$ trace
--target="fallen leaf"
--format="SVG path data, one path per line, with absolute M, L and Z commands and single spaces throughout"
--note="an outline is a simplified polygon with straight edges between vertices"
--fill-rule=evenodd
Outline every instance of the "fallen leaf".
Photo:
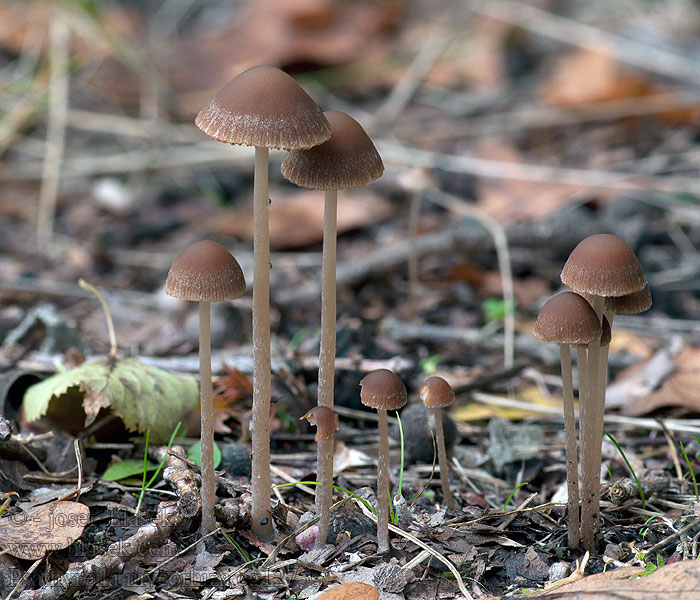
M 61 501 L 41 506 L 0 519 L 0 547 L 10 554 L 18 558 L 29 560 L 36 560 L 43 557 L 49 551 L 66 548 L 81 536 L 84 528 L 89 522 L 90 512 L 87 506 L 78 502 Z
M 270 243 L 272 248 L 279 249 L 301 248 L 322 242 L 323 236 L 324 195 L 321 191 L 309 190 L 289 192 L 281 190 L 272 190 L 270 194 L 272 201 L 269 213 Z M 362 190 L 349 192 L 343 191 L 338 194 L 337 228 L 338 234 L 378 222 L 391 215 L 391 207 L 388 202 L 373 192 Z M 209 225 L 210 230 L 219 235 L 232 235 L 253 241 L 253 220 L 252 204 L 244 214 L 219 215 Z
M 189 448 L 187 455 L 187 457 L 201 467 L 201 440 L 199 440 Z M 219 467 L 222 459 L 222 455 L 221 451 L 216 443 L 214 443 L 213 450 L 214 465 L 213 465 L 215 469 Z
M 356 449 L 347 447 L 343 442 L 337 442 L 335 449 L 333 463 L 333 475 L 335 477 L 348 468 L 373 464 L 373 459 L 366 454 Z
M 639 576 L 646 571 L 640 567 L 621 568 L 606 572 L 588 576 L 573 582 L 557 587 L 549 592 L 545 591 L 527 595 L 528 598 L 565 598 L 569 600 L 605 600 L 614 598 L 618 600 L 666 600 L 670 598 L 685 599 L 697 598 L 700 587 L 700 560 L 686 560 L 667 565 L 646 576 Z
M 28 388 L 24 396 L 24 408 L 26 419 L 31 422 L 47 414 L 53 420 L 60 423 L 74 434 L 93 423 L 102 409 L 108 409 L 121 418 L 127 430 L 142 433 L 150 429 L 150 438 L 152 443 L 162 443 L 167 441 L 178 422 L 186 420 L 188 415 L 197 407 L 198 391 L 197 384 L 194 379 L 180 377 L 154 367 L 145 365 L 135 358 L 117 359 L 110 356 L 84 363 L 73 369 L 59 373 Z M 78 417 L 75 412 L 81 408 L 84 413 L 84 419 Z
M 378 600 L 379 596 L 379 591 L 374 586 L 359 582 L 347 582 L 326 591 L 316 597 L 316 600 Z
M 658 372 L 664 374 L 663 378 L 651 392 L 630 397 L 622 405 L 623 414 L 631 416 L 639 416 L 648 414 L 665 407 L 682 407 L 693 413 L 700 413 L 700 348 L 685 346 L 672 359 L 672 364 L 666 363 L 668 369 Z M 654 363 L 646 362 L 647 366 Z

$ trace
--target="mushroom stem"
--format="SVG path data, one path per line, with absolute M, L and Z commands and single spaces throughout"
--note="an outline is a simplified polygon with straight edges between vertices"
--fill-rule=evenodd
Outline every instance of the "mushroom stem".
M 432 409 L 434 417 L 439 466 L 442 491 L 444 500 L 447 507 L 450 511 L 454 509 L 454 501 L 449 484 L 448 471 L 448 465 L 443 426 L 442 409 L 438 407 Z
M 388 552 L 390 548 L 388 527 L 389 519 L 389 485 L 390 481 L 389 464 L 388 427 L 387 411 L 384 409 L 378 409 L 379 446 L 378 451 L 377 514 L 377 529 L 378 551 L 380 553 Z
M 325 194 L 323 247 L 322 258 L 321 335 L 319 363 L 318 398 L 318 405 L 332 408 L 334 404 L 334 381 L 336 342 L 336 248 L 337 226 L 337 190 L 327 190 Z
M 332 501 L 332 490 L 331 485 L 333 477 L 333 463 L 334 439 L 332 439 L 317 442 L 317 480 L 319 484 L 316 488 L 315 505 L 316 514 L 319 515 L 318 533 L 314 547 L 319 548 L 326 543 L 330 517 L 330 508 Z
M 210 302 L 199 301 L 199 339 L 200 373 L 201 434 L 201 535 L 205 536 L 214 530 L 215 526 L 214 508 L 216 503 L 216 492 L 214 466 L 214 454 L 213 450 L 214 438 L 213 391 L 212 385 L 211 368 L 210 311 Z
M 560 352 L 562 376 L 563 407 L 566 447 L 566 466 L 568 489 L 567 514 L 568 547 L 574 549 L 578 547 L 580 539 L 579 512 L 578 456 L 577 451 L 577 435 L 575 417 L 571 357 L 569 344 L 560 344 Z
M 599 388 L 600 338 L 596 338 L 588 346 L 585 375 L 580 375 L 580 387 L 584 390 L 580 416 L 581 438 L 582 486 L 581 531 L 584 550 L 590 551 L 594 548 L 599 516 L 600 478 L 604 408 Z M 592 306 L 600 322 L 602 316 L 604 297 L 593 296 Z
M 270 540 L 274 534 L 270 508 L 269 429 L 271 368 L 270 361 L 269 281 L 270 273 L 270 262 L 268 209 L 268 172 L 269 152 L 267 148 L 255 147 L 254 200 L 254 272 L 252 317 L 254 357 L 253 408 L 251 428 L 252 446 L 252 531 L 259 539 Z

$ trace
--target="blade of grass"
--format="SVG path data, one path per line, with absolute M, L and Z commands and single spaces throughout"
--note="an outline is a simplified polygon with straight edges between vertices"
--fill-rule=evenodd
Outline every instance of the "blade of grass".
M 627 458 L 624 452 L 616 440 L 608 431 L 604 430 L 604 434 L 608 436 L 608 437 L 616 447 L 618 451 L 622 457 L 634 479 L 636 483 L 641 501 L 642 509 L 646 510 L 646 504 L 644 492 L 635 472 Z

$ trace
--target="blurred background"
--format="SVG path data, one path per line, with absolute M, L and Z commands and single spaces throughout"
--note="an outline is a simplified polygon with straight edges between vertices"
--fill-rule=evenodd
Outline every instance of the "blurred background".
M 324 110 L 343 110 L 358 119 L 373 138 L 386 164 L 385 176 L 367 188 L 339 195 L 339 357 L 383 360 L 399 356 L 407 361 L 396 369 L 420 375 L 430 362 L 484 369 L 513 364 L 513 343 L 530 357 L 525 341 L 538 307 L 558 286 L 559 271 L 570 250 L 586 235 L 607 230 L 621 236 L 635 249 L 649 277 L 656 307 L 643 326 L 644 331 L 699 333 L 688 321 L 700 315 L 700 177 L 700 5 L 692 0 L 551 1 L 381 0 L 148 0 L 1 0 L 0 19 L 0 339 L 12 334 L 0 353 L 4 367 L 22 360 L 39 367 L 74 346 L 89 354 L 108 350 L 103 317 L 93 299 L 75 283 L 81 277 L 106 290 L 122 351 L 155 357 L 185 356 L 196 350 L 196 314 L 161 292 L 172 258 L 187 244 L 205 237 L 223 242 L 238 259 L 252 285 L 252 149 L 213 142 L 193 125 L 195 115 L 219 87 L 250 65 L 273 64 L 292 74 Z M 317 343 L 322 226 L 322 194 L 297 189 L 278 175 L 283 153 L 271 153 L 273 354 L 281 360 L 300 357 L 312 382 Z M 216 307 L 214 345 L 232 359 L 248 354 L 250 292 L 241 300 Z M 496 341 L 488 353 L 442 335 L 448 329 L 507 339 L 505 355 Z M 637 342 L 622 349 L 647 356 L 659 341 Z M 439 336 L 402 327 L 410 322 L 444 327 Z M 356 395 L 356 374 L 346 395 Z

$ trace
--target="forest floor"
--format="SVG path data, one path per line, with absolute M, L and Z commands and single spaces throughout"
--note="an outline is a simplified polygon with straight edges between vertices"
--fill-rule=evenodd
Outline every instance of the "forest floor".
M 0 4 L 0 435 L 0 595 L 4 598 L 266 598 L 310 599 L 338 583 L 360 581 L 376 587 L 384 600 L 468 597 L 700 598 L 700 367 L 700 36 L 700 10 L 693 2 L 484 2 L 268 0 L 231 5 L 226 2 L 48 2 L 33 0 Z M 252 150 L 211 141 L 193 125 L 194 116 L 218 87 L 252 64 L 272 64 L 291 72 L 323 108 L 346 111 L 362 123 L 385 161 L 385 176 L 366 188 L 339 194 L 337 338 L 335 482 L 337 489 L 328 546 L 309 551 L 300 536 L 312 512 L 316 458 L 313 432 L 299 418 L 317 402 L 322 215 L 322 193 L 295 188 L 278 174 L 283 153 L 270 153 L 272 390 L 271 461 L 274 541 L 261 543 L 250 531 L 251 296 L 211 305 L 217 445 L 220 451 L 217 528 L 205 554 L 197 553 L 199 517 L 196 497 L 198 411 L 191 405 L 180 436 L 167 448 L 174 417 L 137 394 L 70 397 L 46 410 L 22 406 L 28 386 L 66 369 L 93 367 L 111 350 L 103 310 L 80 278 L 102 291 L 114 321 L 119 360 L 138 359 L 135 378 L 153 366 L 187 378 L 199 374 L 197 310 L 162 291 L 169 265 L 181 249 L 199 239 L 216 239 L 236 256 L 252 289 Z M 614 232 L 631 246 L 645 270 L 654 301 L 650 312 L 614 319 L 601 470 L 601 528 L 594 553 L 568 549 L 565 516 L 566 479 L 559 350 L 532 337 L 537 310 L 561 285 L 559 272 L 571 251 L 586 235 Z M 377 367 L 392 369 L 406 384 L 410 401 L 400 421 L 391 414 L 392 495 L 399 495 L 389 554 L 379 554 L 372 510 L 376 485 L 377 417 L 360 404 L 359 380 Z M 450 480 L 457 507 L 445 510 L 433 442 L 417 392 L 429 375 L 440 375 L 451 383 L 458 399 L 449 412 Z M 30 553 L 25 546 L 52 542 L 39 506 L 58 500 L 73 521 L 89 507 L 68 548 Z M 162 416 L 149 435 L 126 431 L 114 412 Z M 165 466 L 142 495 L 144 458 Z M 176 380 L 180 407 L 187 406 L 189 384 Z

